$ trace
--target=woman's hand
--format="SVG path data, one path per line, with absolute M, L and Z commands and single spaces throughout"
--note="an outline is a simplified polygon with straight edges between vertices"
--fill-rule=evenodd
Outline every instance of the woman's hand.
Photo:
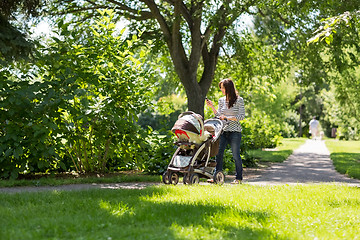
M 207 105 L 207 106 L 212 107 L 213 107 L 213 104 L 211 100 L 207 99 L 205 100 Z
M 205 101 L 207 106 L 211 107 L 211 108 L 213 111 L 215 115 L 217 111 L 216 110 L 214 106 L 212 101 L 206 98 Z

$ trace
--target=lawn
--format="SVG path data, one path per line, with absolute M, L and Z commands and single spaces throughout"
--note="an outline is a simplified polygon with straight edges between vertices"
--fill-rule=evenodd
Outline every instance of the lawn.
M 282 140 L 281 145 L 277 147 L 274 149 L 268 149 L 260 150 L 262 149 L 255 150 L 251 150 L 249 151 L 249 155 L 253 157 L 258 161 L 263 163 L 270 162 L 282 162 L 284 161 L 292 154 L 293 150 L 294 150 L 298 148 L 305 143 L 306 139 L 307 138 L 285 138 L 283 139 Z
M 0 239 L 126 239 L 302 239 L 360 239 L 360 193 L 359 188 L 336 185 L 291 185 L 259 187 L 261 186 L 244 185 L 228 185 L 178 185 L 174 186 L 164 185 L 150 187 L 140 190 L 120 189 L 116 190 L 100 189 L 82 191 L 60 191 L 29 193 L 0 194 Z
M 330 140 L 326 140 L 326 145 L 329 150 L 332 154 L 330 156 L 333 162 L 335 169 L 339 172 L 347 175 L 352 178 L 360 179 L 360 141 L 348 141 Z

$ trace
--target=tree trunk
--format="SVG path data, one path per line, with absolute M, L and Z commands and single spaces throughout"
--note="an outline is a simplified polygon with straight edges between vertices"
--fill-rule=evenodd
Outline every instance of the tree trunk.
M 187 104 L 189 110 L 204 116 L 204 107 L 206 94 L 207 94 L 213 80 L 216 67 L 217 58 L 217 54 L 213 54 L 211 55 L 207 53 L 205 59 L 203 56 L 204 62 L 204 70 L 202 76 L 200 80 L 197 79 L 197 67 L 199 62 L 192 64 L 196 64 L 196 67 L 189 67 L 189 69 L 195 69 L 194 72 L 190 72 L 183 69 L 179 69 L 175 68 L 185 89 L 188 101 Z M 206 50 L 203 51 L 207 52 Z
M 192 111 L 201 115 L 204 116 L 204 104 L 205 100 L 206 92 L 203 92 L 201 88 L 200 88 L 198 84 L 193 84 L 195 85 L 191 88 L 185 88 L 188 100 L 187 104 L 189 112 L 190 111 Z

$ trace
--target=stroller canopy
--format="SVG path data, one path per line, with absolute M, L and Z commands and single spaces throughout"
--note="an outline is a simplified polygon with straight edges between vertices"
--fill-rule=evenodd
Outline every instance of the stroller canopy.
M 200 134 L 201 135 L 203 131 L 203 124 L 201 115 L 191 112 L 186 112 L 179 115 L 178 119 L 175 123 L 172 129 L 172 132 L 175 132 L 177 130 L 185 130 L 196 134 Z
M 173 134 L 174 132 L 180 142 L 190 142 L 199 144 L 206 140 L 206 139 L 208 135 L 205 136 L 204 132 L 204 128 L 202 116 L 191 111 L 180 114 L 172 129 Z

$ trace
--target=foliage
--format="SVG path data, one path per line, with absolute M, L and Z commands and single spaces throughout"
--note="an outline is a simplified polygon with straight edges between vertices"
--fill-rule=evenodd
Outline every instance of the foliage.
M 314 32 L 315 35 L 307 41 L 308 43 L 309 44 L 314 43 L 325 40 L 325 41 L 329 46 L 333 41 L 333 37 L 337 32 L 337 28 L 340 28 L 342 25 L 349 26 L 351 21 L 356 20 L 353 22 L 358 22 L 357 18 L 360 16 L 360 11 L 356 11 L 352 12 L 347 11 L 337 16 L 333 16 L 322 20 L 323 24 Z
M 127 40 L 115 35 L 115 26 L 112 22 L 113 11 L 102 11 L 102 17 L 92 24 L 85 22 L 77 28 L 69 29 L 69 24 L 61 20 L 58 25 L 61 36 L 50 43 L 48 47 L 42 49 L 44 56 L 39 56 L 37 75 L 39 79 L 33 82 L 26 78 L 13 83 L 9 81 L 2 81 L 2 93 L 1 120 L 2 148 L 4 152 L 1 156 L 1 177 L 7 177 L 11 173 L 14 178 L 18 172 L 40 170 L 40 171 L 57 169 L 61 166 L 65 170 L 74 170 L 82 172 L 105 171 L 110 168 L 123 168 L 128 163 L 140 165 L 147 153 L 140 151 L 144 144 L 142 140 L 143 136 L 136 122 L 138 113 L 145 109 L 149 102 L 147 97 L 148 85 L 152 83 L 144 81 L 150 72 L 140 61 L 146 54 L 147 48 L 142 48 L 136 55 L 132 51 L 133 42 L 137 42 L 137 37 Z
M 139 115 L 139 119 L 138 123 L 142 128 L 147 129 L 147 127 L 151 127 L 152 129 L 161 133 L 161 134 L 165 133 L 172 128 L 177 119 L 180 114 L 186 111 L 186 101 L 183 97 L 172 94 L 172 95 L 167 96 L 159 98 L 157 102 L 152 106 L 147 109 Z M 166 83 L 163 84 L 166 85 Z
M 56 137 L 58 127 L 56 123 L 60 114 L 57 110 L 57 104 L 63 100 L 60 98 L 54 99 L 55 93 L 54 89 L 59 86 L 49 83 L 36 81 L 32 83 L 25 80 L 29 76 L 23 75 L 23 79 L 16 79 L 8 72 L 1 72 L 0 91 L 1 100 L 0 105 L 0 177 L 9 177 L 16 178 L 19 172 L 45 171 L 49 169 L 59 168 L 61 163 L 59 156 L 56 152 L 59 141 Z
M 339 139 L 354 140 L 359 140 L 360 136 L 360 122 L 356 118 L 352 117 L 351 110 L 341 106 L 340 102 L 336 100 L 336 96 L 340 93 L 333 88 L 328 91 L 323 90 L 321 94 L 324 101 L 324 110 L 327 114 L 324 116 L 324 120 L 327 125 L 327 129 L 332 130 L 334 127 L 337 131 L 335 136 Z M 330 135 L 330 133 L 327 134 Z
M 341 102 L 342 107 L 345 111 L 352 109 L 351 114 L 341 113 L 359 119 L 358 114 L 359 111 L 357 106 L 358 98 L 354 98 L 352 92 L 358 92 L 357 85 L 358 78 L 354 73 L 348 73 L 360 64 L 357 57 L 359 54 L 359 24 L 358 15 L 359 5 L 358 1 L 351 0 L 349 1 L 309 1 L 298 3 L 295 1 L 269 1 L 259 9 L 262 17 L 257 16 L 255 20 L 255 32 L 258 37 L 262 39 L 267 39 L 268 43 L 274 46 L 281 51 L 284 59 L 288 59 L 296 73 L 301 73 L 301 87 L 305 89 L 309 86 L 314 85 L 315 94 L 319 93 L 320 89 L 327 88 L 329 84 L 337 86 L 338 95 L 336 100 Z M 300 121 L 305 121 L 309 120 L 307 116 L 311 114 L 322 117 L 327 112 L 323 112 L 320 104 L 320 114 L 309 111 L 311 107 L 316 105 L 302 100 L 301 96 L 297 98 L 299 106 Z M 317 40 L 323 37 L 327 40 L 323 43 Z M 315 29 L 319 29 L 318 35 L 314 36 Z M 315 43 L 309 45 L 309 41 Z M 326 122 L 322 125 L 327 126 Z
M 315 45 L 319 48 L 323 48 L 326 53 L 325 57 L 323 57 L 323 61 L 328 63 L 328 70 L 332 86 L 332 90 L 335 94 L 329 93 L 333 96 L 330 103 L 328 102 L 326 107 L 331 117 L 327 117 L 329 121 L 329 125 L 333 127 L 339 127 L 338 132 L 339 137 L 347 139 L 359 139 L 360 108 L 360 104 L 358 96 L 360 82 L 359 75 L 359 60 L 358 56 L 360 52 L 359 43 L 359 28 L 360 24 L 359 13 L 359 6 L 358 4 L 351 7 L 342 12 L 337 12 L 322 20 L 322 23 L 312 37 L 308 41 L 309 44 Z M 335 111 L 331 104 L 337 106 Z M 326 44 L 322 44 L 321 40 L 325 40 Z M 335 112 L 339 116 L 334 116 Z M 326 100 L 330 99 L 327 96 Z
M 46 81 L 56 80 L 61 81 L 65 80 L 67 85 L 71 85 L 75 94 L 65 109 L 62 116 L 64 138 L 66 142 L 64 146 L 76 165 L 79 171 L 105 171 L 108 159 L 116 156 L 127 162 L 139 160 L 137 150 L 142 144 L 137 133 L 139 127 L 133 122 L 137 120 L 137 114 L 145 109 L 147 102 L 145 92 L 147 86 L 145 80 L 147 73 L 141 70 L 141 63 L 131 51 L 132 43 L 138 39 L 134 36 L 132 40 L 121 39 L 121 35 L 114 37 L 115 26 L 112 22 L 114 13 L 110 11 L 102 11 L 102 17 L 94 24 L 89 26 L 86 22 L 78 28 L 70 31 L 67 24 L 60 21 L 59 26 L 65 41 L 56 40 L 54 44 L 47 50 L 51 53 L 44 63 L 47 68 Z M 140 58 L 147 54 L 143 48 L 140 53 Z
M 247 149 L 272 148 L 276 147 L 280 142 L 281 138 L 280 131 L 280 127 L 278 123 L 272 121 L 272 119 L 264 112 L 254 112 L 251 118 L 246 119 L 242 122 L 243 130 L 243 137 L 242 139 L 243 145 L 247 147 Z
M 264 186 L 260 187 L 244 184 L 239 186 L 159 186 L 142 189 L 101 189 L 82 191 L 61 191 L 9 194 L 1 194 L 0 218 L 1 238 L 5 240 L 15 239 L 108 239 L 196 239 L 200 236 L 204 239 L 325 239 L 357 239 L 359 234 L 360 196 L 359 188 L 335 185 L 317 185 Z
M 224 38 L 229 33 L 228 31 L 240 16 L 246 14 L 253 5 L 255 8 L 259 1 L 255 2 L 250 0 L 242 1 L 237 0 L 227 1 L 219 1 L 215 4 L 211 1 L 190 1 L 186 0 L 180 1 L 142 1 L 138 0 L 132 1 L 123 0 L 119 1 L 111 1 L 107 0 L 97 1 L 79 1 L 71 0 L 69 1 L 55 1 L 53 12 L 58 12 L 61 14 L 69 14 L 80 21 L 84 18 L 90 18 L 97 14 L 94 9 L 112 8 L 115 9 L 118 19 L 124 17 L 128 19 L 133 29 L 139 29 L 144 32 L 143 37 L 146 41 L 151 38 L 154 42 L 154 51 L 157 53 L 164 53 L 162 58 L 170 56 L 173 67 L 169 67 L 169 61 L 165 61 L 165 69 L 174 70 L 177 76 L 174 81 L 180 81 L 184 88 L 187 96 L 188 105 L 188 109 L 204 116 L 204 100 L 213 79 L 216 67 L 217 61 Z M 172 70 L 165 78 L 168 79 L 175 75 Z M 172 87 L 177 85 L 171 81 Z M 166 85 L 164 90 L 168 90 Z
M 227 76 L 236 79 L 241 95 L 248 99 L 260 96 L 261 101 L 256 102 L 260 107 L 264 103 L 274 102 L 271 107 L 281 107 L 282 111 L 275 109 L 269 109 L 271 117 L 278 116 L 277 121 L 285 124 L 281 128 L 283 136 L 295 136 L 294 131 L 301 132 L 312 115 L 322 116 L 321 104 L 312 104 L 322 99 L 303 97 L 299 91 L 284 98 L 273 93 L 279 90 L 271 89 L 278 83 L 282 81 L 287 84 L 293 79 L 304 89 L 314 86 L 314 93 L 319 94 L 319 88 L 326 88 L 332 77 L 328 70 L 336 66 L 343 73 L 342 69 L 358 64 L 356 57 L 359 36 L 356 25 L 357 13 L 359 5 L 357 0 L 341 1 L 255 1 L 218 1 L 215 5 L 210 1 L 169 1 L 165 2 L 131 1 L 102 1 L 93 2 L 65 1 L 57 1 L 54 11 L 70 14 L 78 19 L 90 18 L 97 14 L 93 9 L 115 7 L 118 19 L 122 16 L 130 20 L 132 28 L 144 30 L 143 40 L 154 39 L 153 55 L 156 62 L 162 61 L 159 70 L 161 77 L 157 78 L 157 87 L 160 92 L 169 93 L 179 92 L 177 81 L 182 82 L 188 98 L 188 107 L 202 114 L 205 94 L 218 99 L 214 92 L 216 84 L 210 85 L 212 77 L 217 81 Z M 337 27 L 339 31 L 333 39 L 335 46 L 329 53 L 324 51 L 325 47 L 318 44 L 307 45 L 308 39 L 313 36 L 314 29 L 319 28 L 322 20 L 332 16 L 341 16 L 336 19 L 348 19 L 349 15 L 341 15 L 346 11 L 351 11 L 350 31 Z M 349 105 L 357 100 L 346 95 L 347 90 L 357 90 L 344 83 L 338 90 L 345 105 Z M 253 24 L 248 25 L 241 23 L 241 18 L 249 16 L 254 19 Z M 322 29 L 334 29 L 339 21 L 335 20 Z M 346 83 L 354 79 L 354 74 L 348 74 Z M 295 111 L 299 115 L 297 123 L 293 120 Z M 291 102 L 291 106 L 280 106 L 286 101 Z M 301 73 L 301 78 L 296 79 L 295 73 Z M 334 57 L 328 61 L 324 55 Z M 351 66 L 347 58 L 353 61 Z M 204 116 L 208 115 L 205 109 Z M 217 71 L 212 72 L 217 66 Z M 261 98 L 267 94 L 267 98 Z
M 27 36 L 26 31 L 26 27 L 24 30 L 24 24 L 19 20 L 16 21 L 16 18 L 24 20 L 30 17 L 38 17 L 42 7 L 42 0 L 4 0 L 0 2 L 0 65 L 6 65 L 15 60 L 24 59 L 28 58 L 31 51 L 34 50 L 34 44 Z
M 147 139 L 149 145 L 148 149 L 144 149 L 144 151 L 147 151 L 147 157 L 144 161 L 144 171 L 153 174 L 160 174 L 164 173 L 167 169 L 167 167 L 170 162 L 172 157 L 176 150 L 176 146 L 174 144 L 175 140 L 174 135 L 171 131 L 167 131 L 165 135 L 160 135 L 156 132 L 152 132 Z

